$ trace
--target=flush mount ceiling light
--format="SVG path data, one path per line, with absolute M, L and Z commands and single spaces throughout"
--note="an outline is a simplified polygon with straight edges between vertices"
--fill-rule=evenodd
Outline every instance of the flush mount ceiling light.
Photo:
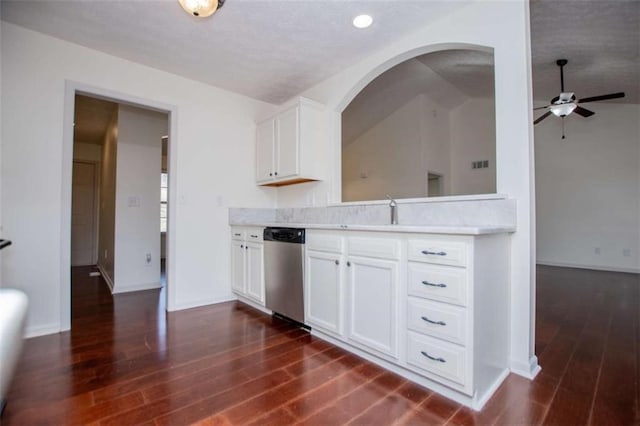
M 353 26 L 359 29 L 363 29 L 368 27 L 372 24 L 373 20 L 373 18 L 369 15 L 364 14 L 356 16 L 353 20 Z
M 209 17 L 215 13 L 219 9 L 223 6 L 225 0 L 178 0 L 181 6 L 185 11 L 191 15 L 201 18 Z

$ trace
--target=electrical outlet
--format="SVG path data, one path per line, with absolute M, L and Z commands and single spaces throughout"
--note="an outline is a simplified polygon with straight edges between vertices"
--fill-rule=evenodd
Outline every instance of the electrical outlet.
M 631 255 L 631 249 L 627 248 L 623 249 L 623 256 L 626 257 L 630 257 Z
M 595 247 L 594 250 L 594 254 L 599 255 L 601 254 L 601 250 L 600 247 Z

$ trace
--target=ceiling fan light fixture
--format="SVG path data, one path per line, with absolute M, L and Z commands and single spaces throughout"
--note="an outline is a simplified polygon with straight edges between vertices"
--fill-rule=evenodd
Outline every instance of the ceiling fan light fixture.
M 564 103 L 551 105 L 549 108 L 554 115 L 558 117 L 565 117 L 575 110 L 577 106 L 574 102 L 569 103 Z
M 187 13 L 191 15 L 199 18 L 203 18 L 208 17 L 212 15 L 219 9 L 223 6 L 225 0 L 178 0 L 181 6 Z

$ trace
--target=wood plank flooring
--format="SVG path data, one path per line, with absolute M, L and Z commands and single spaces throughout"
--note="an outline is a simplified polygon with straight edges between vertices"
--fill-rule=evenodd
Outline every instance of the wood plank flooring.
M 539 425 L 640 425 L 639 400 L 640 281 L 638 275 L 538 266 L 536 354 L 543 369 L 533 382 L 511 374 L 481 412 L 474 412 L 282 322 L 235 302 L 165 314 L 162 292 L 148 291 L 112 296 L 101 279 L 87 276 L 91 268 L 73 268 L 72 331 L 28 340 L 10 393 L 8 405 L 1 421 L 2 425 L 37 425 L 82 424 L 105 425 L 237 425 L 343 425 Z

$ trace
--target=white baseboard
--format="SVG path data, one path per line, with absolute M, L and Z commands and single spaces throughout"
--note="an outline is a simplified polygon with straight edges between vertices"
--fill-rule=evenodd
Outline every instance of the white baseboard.
M 158 289 L 162 287 L 160 282 L 154 282 L 150 283 L 146 283 L 123 287 L 121 286 L 116 287 L 115 290 L 112 290 L 112 294 L 119 294 L 139 291 L 150 290 Z
M 563 267 L 594 270 L 615 272 L 632 273 L 640 274 L 640 268 L 626 267 L 618 267 L 602 265 L 590 265 L 580 264 L 568 262 L 558 262 L 554 261 L 544 260 L 537 259 L 536 263 L 539 265 L 550 266 Z
M 510 364 L 510 368 L 511 372 L 518 375 L 526 378 L 530 380 L 533 380 L 541 370 L 541 368 L 538 364 L 537 358 L 534 354 L 529 360 L 529 362 L 523 362 L 519 361 L 511 360 Z
M 181 303 L 177 303 L 167 307 L 167 311 L 171 312 L 176 311 L 199 307 L 209 305 L 226 302 L 232 301 L 237 299 L 234 294 L 230 294 L 218 298 L 210 299 L 203 299 L 190 301 Z
M 250 306 L 255 309 L 260 311 L 266 314 L 271 315 L 274 313 L 269 309 L 248 298 L 244 297 L 240 295 L 236 295 L 238 300 Z
M 26 327 L 24 338 L 29 338 L 58 333 L 61 332 L 61 323 L 56 323 L 54 324 L 50 324 L 32 327 Z
M 109 286 L 111 293 L 113 293 L 114 285 L 114 284 L 111 278 L 106 272 L 102 265 L 98 264 L 97 263 L 97 267 L 108 286 Z

